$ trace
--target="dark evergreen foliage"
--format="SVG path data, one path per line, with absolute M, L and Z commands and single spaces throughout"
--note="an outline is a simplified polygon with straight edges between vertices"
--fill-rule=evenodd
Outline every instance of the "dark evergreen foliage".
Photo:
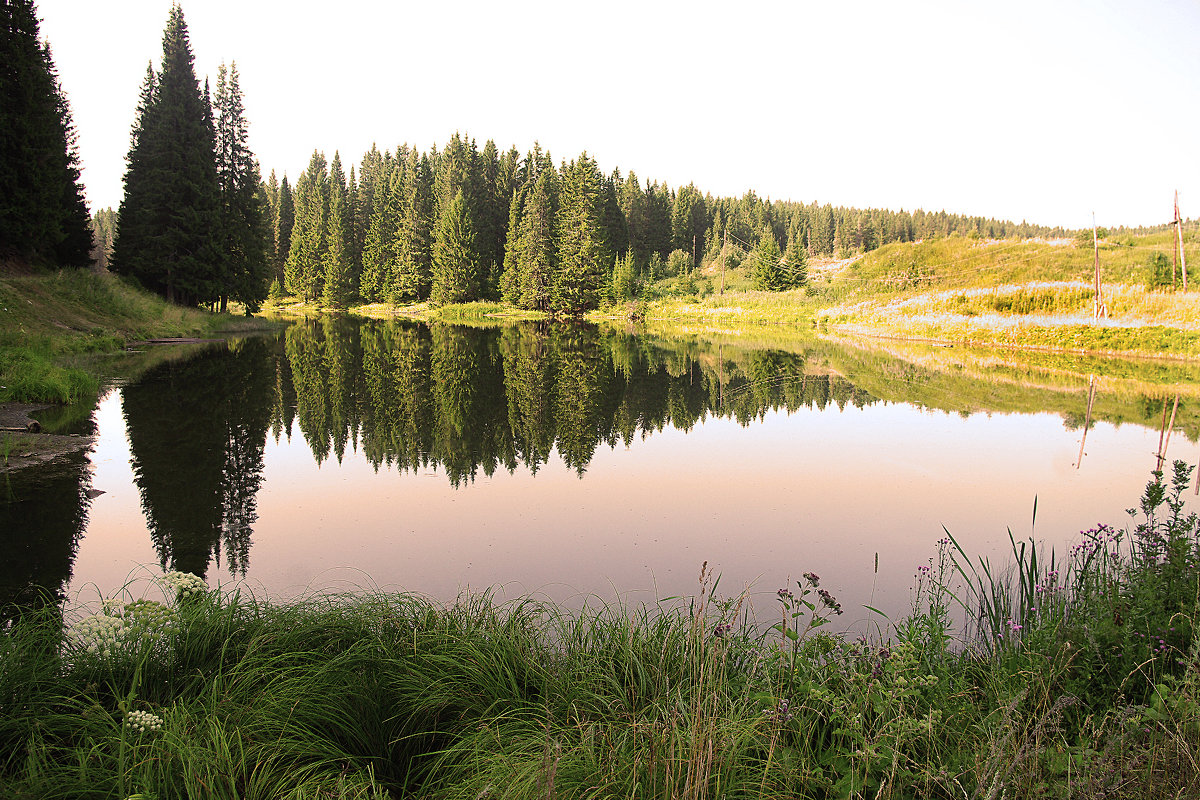
M 278 208 L 273 231 L 275 258 L 273 265 L 273 276 L 282 286 L 285 276 L 285 267 L 290 251 L 291 235 L 294 223 L 294 201 L 292 191 L 285 173 L 280 183 Z
M 76 150 L 75 132 L 67 100 L 58 82 L 49 45 L 39 40 L 39 25 L 33 0 L 6 0 L 0 4 L 0 258 L 11 258 L 42 265 L 84 266 L 89 263 L 93 243 Z
M 329 180 L 329 198 L 328 229 L 326 243 L 327 250 L 322 259 L 324 268 L 323 289 L 323 303 L 334 308 L 346 308 L 351 297 L 353 276 L 351 270 L 351 261 L 353 249 L 353 233 L 352 228 L 353 210 L 350 204 L 348 188 L 339 155 L 336 151 L 331 164 Z
M 217 112 L 216 163 L 220 202 L 220 229 L 223 270 L 218 288 L 220 307 L 223 312 L 229 298 L 243 303 L 248 311 L 257 311 L 266 296 L 270 274 L 267 213 L 268 201 L 257 163 L 248 147 L 248 131 L 236 62 L 232 62 L 227 71 L 223 63 L 219 68 L 216 100 Z
M 173 5 L 163 37 L 162 66 L 157 74 L 149 67 L 142 91 L 125 177 L 125 194 L 121 205 L 112 265 L 114 271 L 137 278 L 145 286 L 181 304 L 213 303 L 221 296 L 225 257 L 220 239 L 221 205 L 214 152 L 215 134 L 207 92 L 202 92 L 193 69 L 193 57 L 181 8 Z
M 366 301 L 416 302 L 430 299 L 435 281 L 440 282 L 437 295 L 445 303 L 445 278 L 435 276 L 433 250 L 438 226 L 447 221 L 446 211 L 460 193 L 474 239 L 471 297 L 499 299 L 523 308 L 574 315 L 608 302 L 634 298 L 643 282 L 675 275 L 686 279 L 680 287 L 695 286 L 693 272 L 717 262 L 727 244 L 725 266 L 750 257 L 767 235 L 775 242 L 775 265 L 764 271 L 761 284 L 777 290 L 806 285 L 809 258 L 849 256 L 893 242 L 960 233 L 978 236 L 1055 235 L 1052 229 L 921 211 L 912 213 L 763 200 L 751 191 L 738 198 L 714 198 L 689 184 L 677 190 L 615 170 L 606 178 L 587 154 L 557 170 L 550 155 L 537 144 L 522 158 L 514 147 L 501 154 L 490 139 L 481 152 L 473 139 L 456 132 L 440 151 L 436 146 L 424 154 L 406 144 L 389 153 L 373 146 L 364 156 L 356 190 L 353 178 L 346 187 L 347 260 L 336 269 L 349 272 L 339 305 L 358 299 Z M 330 269 L 328 242 L 313 249 L 319 296 Z M 328 197 L 320 205 L 328 229 L 332 211 Z M 290 290 L 311 296 L 293 277 Z M 284 188 L 279 187 L 282 219 Z
M 604 235 L 604 206 L 603 179 L 595 163 L 585 152 L 564 169 L 562 197 L 558 225 L 558 268 L 553 275 L 551 298 L 554 309 L 570 314 L 579 314 L 599 306 L 603 287 L 611 272 L 613 257 Z
M 287 290 L 309 301 L 316 300 L 322 293 L 325 272 L 324 261 L 328 248 L 329 182 L 324 154 L 314 151 L 307 169 L 298 179 L 294 196 L 294 220 L 288 259 L 285 269 L 285 283 Z
M 473 221 L 461 188 L 450 203 L 445 206 L 440 214 L 434 236 L 432 255 L 432 285 L 430 299 L 437 304 L 466 302 L 478 298 L 478 274 L 476 236 Z

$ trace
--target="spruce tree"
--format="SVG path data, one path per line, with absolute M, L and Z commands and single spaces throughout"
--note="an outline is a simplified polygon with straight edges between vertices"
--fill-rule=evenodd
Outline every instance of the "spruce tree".
M 357 293 L 362 268 L 361 259 L 366 230 L 362 225 L 359 212 L 360 196 L 359 184 L 356 174 L 354 165 L 352 163 L 348 178 L 346 190 L 347 218 L 347 245 L 349 253 L 350 271 L 350 289 L 351 295 Z
M 561 205 L 558 220 L 558 267 L 553 278 L 552 301 L 555 309 L 571 314 L 579 314 L 598 307 L 603 289 L 610 277 L 613 261 L 602 227 L 603 205 L 602 179 L 596 164 L 585 152 L 564 171 Z
M 99 270 L 107 270 L 111 256 L 112 246 L 116 229 L 116 212 L 110 207 L 96 212 L 91 221 L 91 228 L 94 241 L 92 260 Z
M 751 255 L 753 266 L 753 276 L 754 288 L 769 291 L 778 291 L 785 288 L 782 276 L 782 271 L 780 261 L 781 255 L 776 241 L 773 234 L 768 231 L 762 234 L 758 245 Z
M 440 214 L 434 237 L 432 255 L 433 276 L 430 299 L 437 304 L 457 303 L 476 299 L 478 286 L 476 239 L 474 229 L 463 193 L 461 189 Z
M 294 200 L 292 191 L 285 173 L 280 183 L 278 206 L 273 235 L 275 245 L 274 277 L 283 286 L 285 278 L 285 268 L 290 250 L 291 236 L 294 223 Z
M 783 261 L 784 279 L 785 288 L 794 288 L 807 285 L 808 281 L 808 258 L 798 218 L 792 224 L 789 230 L 788 242 Z
M 558 202 L 557 176 L 552 166 L 540 173 L 521 214 L 517 248 L 516 271 L 520 307 L 527 309 L 545 311 L 551 309 L 551 290 L 558 260 L 556 243 Z
M 267 208 L 265 217 L 267 233 L 267 259 L 269 268 L 273 274 L 278 255 L 275 233 L 278 225 L 279 209 L 279 181 L 273 168 L 263 187 L 267 203 Z
M 322 260 L 324 269 L 322 301 L 327 305 L 336 308 L 345 308 L 349 301 L 352 289 L 350 227 L 352 217 L 349 205 L 346 181 L 339 154 L 336 150 L 330 166 L 329 185 L 329 211 L 325 253 Z
M 125 177 L 125 195 L 120 209 L 113 258 L 113 270 L 136 277 L 144 285 L 164 295 L 168 300 L 185 304 L 210 303 L 218 298 L 221 286 L 222 253 L 216 239 L 220 226 L 220 202 L 214 154 L 215 136 L 210 105 L 195 76 L 192 53 L 182 10 L 176 4 L 171 10 L 163 39 L 162 67 L 157 74 L 149 72 L 143 90 Z
M 429 157 L 417 155 L 415 149 L 409 152 L 404 174 L 405 184 L 405 196 L 402 220 L 397 233 L 397 258 L 396 275 L 393 289 L 396 299 L 411 301 L 429 299 L 431 284 L 431 254 L 434 214 L 433 180 Z
M 378 187 L 374 189 L 374 207 L 363 249 L 360 291 L 364 299 L 370 302 L 378 302 L 391 296 L 394 287 L 398 242 L 397 233 L 401 223 L 405 198 L 403 174 L 402 169 L 394 169 L 390 176 L 390 186 Z
M 219 290 L 221 310 L 224 311 L 228 298 L 240 301 L 251 312 L 258 310 L 267 293 L 270 267 L 268 260 L 268 226 L 264 208 L 265 198 L 258 165 L 248 147 L 248 131 L 236 62 L 232 62 L 227 71 L 223 63 L 219 66 L 216 98 L 217 114 L 216 166 L 220 198 L 223 273 Z
M 511 195 L 502 271 L 499 288 L 502 301 L 511 305 L 520 305 L 520 289 L 518 263 L 522 211 L 526 193 L 514 190 Z
M 323 261 L 328 249 L 329 179 L 324 154 L 314 150 L 307 169 L 298 180 L 294 197 L 295 215 L 285 276 L 287 290 L 311 302 L 321 296 L 324 277 Z
M 39 26 L 33 0 L 7 0 L 0 4 L 0 259 L 13 257 L 28 262 L 67 266 L 83 266 L 89 263 L 92 244 L 88 211 L 83 197 L 73 123 L 68 105 L 57 78 L 49 46 L 39 41 Z

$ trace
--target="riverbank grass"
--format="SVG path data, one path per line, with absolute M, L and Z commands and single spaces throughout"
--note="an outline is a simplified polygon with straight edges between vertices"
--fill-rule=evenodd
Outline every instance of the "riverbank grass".
M 969 557 L 947 536 L 918 574 L 913 612 L 878 640 L 826 633 L 826 621 L 844 610 L 813 573 L 779 590 L 777 608 L 751 616 L 744 598 L 722 598 L 709 571 L 702 569 L 696 597 L 647 608 L 602 605 L 574 613 L 531 600 L 499 604 L 485 593 L 444 607 L 415 596 L 371 592 L 270 603 L 246 594 L 209 591 L 197 578 L 175 574 L 83 610 L 27 615 L 0 634 L 0 785 L 13 798 L 185 797 L 472 798 L 482 797 L 827 798 L 1183 798 L 1200 792 L 1200 642 L 1196 634 L 1200 568 L 1200 520 L 1183 510 L 1190 469 L 1180 463 L 1151 481 L 1129 528 L 1097 527 L 1060 559 L 1014 544 L 1014 564 L 1004 572 Z M 960 610 L 970 619 L 966 628 L 953 623 Z
M 222 330 L 245 329 L 262 323 L 175 306 L 112 275 L 95 273 L 87 270 L 62 270 L 53 273 L 25 275 L 0 275 L 0 401 L 69 403 L 94 395 L 99 381 L 95 370 L 90 368 L 82 356 L 118 350 L 128 342 L 153 338 L 192 336 Z

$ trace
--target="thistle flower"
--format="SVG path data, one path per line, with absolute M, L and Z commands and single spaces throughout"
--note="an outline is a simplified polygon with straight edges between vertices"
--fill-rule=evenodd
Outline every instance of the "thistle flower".
M 839 602 L 825 589 L 819 589 L 818 594 L 824 606 L 832 610 L 835 614 L 840 615 L 843 613 Z

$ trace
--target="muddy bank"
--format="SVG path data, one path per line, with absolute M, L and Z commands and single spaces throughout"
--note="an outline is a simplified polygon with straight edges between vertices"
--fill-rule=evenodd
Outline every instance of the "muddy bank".
M 87 448 L 92 444 L 92 437 L 80 435 L 62 435 L 42 433 L 40 424 L 30 416 L 34 412 L 52 407 L 44 404 L 0 403 L 0 473 L 17 470 L 45 463 L 61 456 Z

